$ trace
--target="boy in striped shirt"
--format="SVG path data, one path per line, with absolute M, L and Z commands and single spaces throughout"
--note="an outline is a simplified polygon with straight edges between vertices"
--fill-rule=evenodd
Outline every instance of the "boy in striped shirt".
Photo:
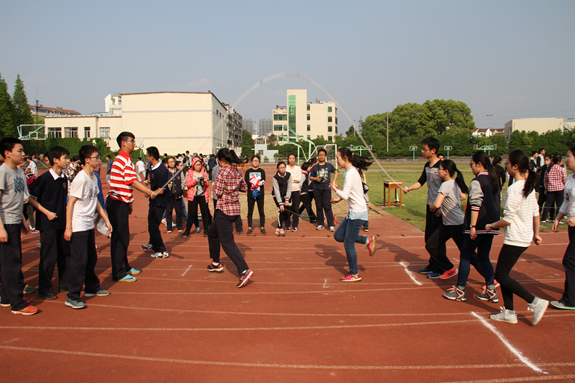
M 129 225 L 129 216 L 133 210 L 133 190 L 136 189 L 154 199 L 158 192 L 149 189 L 138 180 L 133 162 L 130 155 L 135 149 L 135 136 L 130 132 L 121 132 L 116 140 L 120 149 L 118 155 L 114 160 L 110 174 L 110 187 L 106 202 L 106 210 L 113 229 L 111 239 L 111 252 L 112 276 L 114 281 L 127 282 L 134 282 L 138 279 L 132 276 L 141 273 L 128 264 L 127 253 L 130 238 Z

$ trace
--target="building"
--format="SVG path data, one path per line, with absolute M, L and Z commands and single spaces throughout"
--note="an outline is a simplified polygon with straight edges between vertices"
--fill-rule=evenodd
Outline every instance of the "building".
M 508 142 L 513 131 L 524 131 L 528 132 L 533 131 L 539 132 L 540 134 L 559 129 L 562 131 L 571 130 L 570 124 L 565 123 L 565 118 L 528 118 L 526 119 L 513 119 L 504 125 L 504 134 Z
M 287 141 L 297 141 L 299 136 L 308 139 L 313 139 L 322 136 L 329 141 L 334 141 L 334 136 L 337 135 L 337 108 L 334 102 L 326 102 L 316 99 L 316 103 L 311 103 L 307 101 L 307 89 L 287 89 L 287 107 L 282 107 L 278 106 L 272 111 L 273 119 L 273 132 L 278 138 L 279 143 Z
M 259 121 L 259 127 L 258 134 L 261 136 L 269 136 L 273 131 L 273 120 L 271 119 L 261 118 Z
M 61 116 L 74 116 L 81 115 L 78 111 L 63 109 L 59 107 L 54 108 L 41 106 L 40 104 L 37 109 L 36 105 L 29 105 L 29 107 L 33 116 L 37 116 L 36 115 L 44 117 Z
M 274 157 L 278 152 L 278 150 L 269 150 L 267 146 L 267 144 L 255 144 L 254 149 L 255 154 L 259 155 L 260 157 L 261 162 L 267 163 L 268 162 L 274 162 Z
M 472 136 L 477 137 L 490 137 L 494 135 L 504 135 L 504 129 L 484 128 L 477 128 L 473 131 Z
M 134 133 L 137 145 L 142 147 L 157 146 L 162 153 L 175 154 L 187 151 L 201 153 L 215 153 L 221 147 L 239 147 L 241 140 L 241 115 L 228 105 L 224 104 L 211 92 L 152 92 L 148 93 L 118 93 L 105 97 L 106 113 L 84 116 L 60 116 L 46 117 L 45 122 L 48 137 L 77 137 L 81 139 L 100 137 L 107 140 L 112 151 L 119 149 L 115 139 L 120 132 L 127 131 Z
M 254 122 L 253 119 L 249 118 L 250 119 L 244 119 L 242 120 L 243 130 L 245 130 L 249 131 L 252 135 L 256 134 L 254 126 Z

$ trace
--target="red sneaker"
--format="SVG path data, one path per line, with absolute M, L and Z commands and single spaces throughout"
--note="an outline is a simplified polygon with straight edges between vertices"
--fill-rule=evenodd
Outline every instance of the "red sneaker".
M 340 278 L 340 281 L 345 282 L 354 282 L 361 281 L 361 278 L 359 274 L 354 275 L 350 273 L 345 276 Z
M 36 314 L 39 311 L 37 307 L 30 305 L 25 308 L 21 310 L 16 311 L 12 310 L 12 313 L 15 314 L 25 315 L 27 316 Z
M 368 238 L 368 242 L 366 245 L 370 256 L 373 256 L 376 251 L 376 237 L 374 236 Z
M 439 279 L 445 280 L 450 278 L 458 274 L 458 270 L 455 266 L 451 269 L 446 271 L 440 276 L 439 275 Z
M 496 281 L 498 280 L 494 280 L 494 282 L 495 288 L 501 287 L 500 286 L 500 284 Z M 482 288 L 484 290 L 486 290 L 486 285 L 483 285 Z

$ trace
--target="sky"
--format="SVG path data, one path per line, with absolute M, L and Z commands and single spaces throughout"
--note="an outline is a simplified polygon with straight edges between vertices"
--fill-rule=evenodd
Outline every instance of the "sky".
M 470 107 L 477 127 L 501 127 L 513 118 L 560 117 L 573 122 L 575 117 L 575 0 L 391 1 L 188 1 L 6 1 L 0 1 L 0 74 L 6 81 L 12 94 L 17 73 L 22 77 L 30 104 L 38 98 L 44 106 L 72 109 L 84 114 L 104 112 L 104 99 L 107 94 L 168 91 L 213 92 L 220 101 L 233 105 L 248 89 L 261 80 L 279 73 L 296 72 L 310 78 L 326 90 L 338 104 L 339 130 L 344 132 L 350 125 L 342 111 L 354 120 L 393 110 L 397 105 L 437 99 L 451 99 L 464 102 Z M 308 101 L 329 100 L 328 96 L 312 84 L 298 77 L 282 77 L 259 86 L 236 106 L 243 118 L 270 118 L 275 105 L 286 105 L 286 89 L 308 89 Z

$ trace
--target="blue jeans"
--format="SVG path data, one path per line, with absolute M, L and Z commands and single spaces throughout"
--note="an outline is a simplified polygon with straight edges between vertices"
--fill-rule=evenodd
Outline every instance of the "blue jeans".
M 187 222 L 188 216 L 187 211 L 186 213 L 186 208 L 184 198 L 181 198 L 181 212 L 183 216 L 184 220 L 184 222 Z
M 367 244 L 368 238 L 364 236 L 360 236 L 359 234 L 361 227 L 368 221 L 360 220 L 350 220 L 346 217 L 340 224 L 334 235 L 335 240 L 338 242 L 343 242 L 347 257 L 351 274 L 358 274 L 357 263 L 357 254 L 355 248 L 355 243 Z
M 479 259 L 480 264 L 483 266 L 486 284 L 488 286 L 494 284 L 494 272 L 493 267 L 489 259 L 489 255 L 493 240 L 494 235 L 490 234 L 482 234 L 477 236 L 476 240 L 472 240 L 469 234 L 466 234 L 463 243 L 460 256 L 459 273 L 457 285 L 460 286 L 465 287 L 470 271 L 470 263 L 472 255 L 476 249 Z

